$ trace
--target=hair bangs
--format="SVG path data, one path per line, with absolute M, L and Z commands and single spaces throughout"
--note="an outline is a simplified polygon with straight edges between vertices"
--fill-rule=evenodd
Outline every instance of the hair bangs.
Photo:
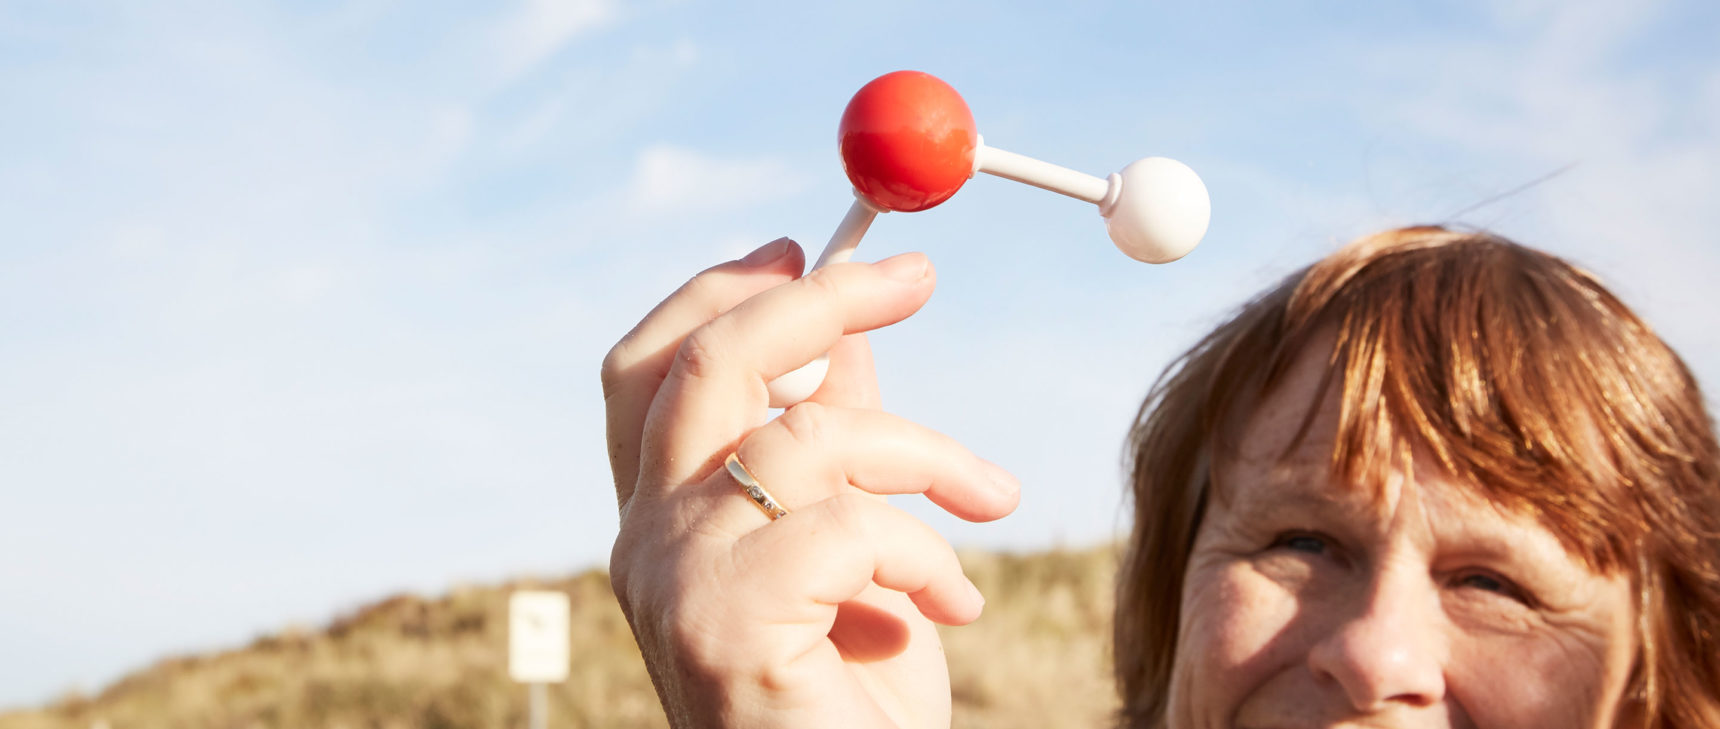
M 1332 474 L 1346 484 L 1383 484 L 1391 470 L 1413 471 L 1417 454 L 1432 458 L 1439 469 L 1510 511 L 1533 516 L 1594 570 L 1611 571 L 1632 562 L 1636 539 L 1647 526 L 1627 487 L 1631 478 L 1619 470 L 1618 450 L 1662 441 L 1641 415 L 1652 411 L 1629 390 L 1632 377 L 1615 359 L 1593 356 L 1598 352 L 1640 351 L 1645 341 L 1614 341 L 1620 331 L 1652 335 L 1588 276 L 1554 258 L 1528 252 L 1488 236 L 1408 228 L 1361 241 L 1307 271 L 1286 311 L 1286 346 L 1306 346 L 1328 331 L 1334 340 L 1326 388 L 1338 387 L 1339 413 L 1331 460 Z M 1629 321 L 1591 326 L 1596 317 Z

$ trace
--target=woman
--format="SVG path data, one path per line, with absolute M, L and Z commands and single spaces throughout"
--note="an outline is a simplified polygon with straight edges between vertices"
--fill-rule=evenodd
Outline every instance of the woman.
M 1490 236 L 1413 227 L 1360 240 L 1259 297 L 1182 359 L 1147 400 L 1132 438 L 1136 523 L 1118 585 L 1116 668 L 1126 727 L 1449 726 L 1502 727 L 1720 727 L 1720 451 L 1694 381 L 1673 353 L 1592 278 L 1556 259 Z M 934 275 L 918 254 L 832 268 L 795 280 L 804 261 L 794 245 L 782 240 L 701 274 L 657 308 L 609 354 L 603 373 L 622 522 L 611 575 L 671 721 L 678 726 L 948 726 L 948 678 L 930 621 L 959 625 L 976 618 L 983 602 L 940 537 L 870 494 L 922 492 L 953 514 L 978 521 L 1007 515 L 1019 498 L 1016 481 L 947 438 L 880 412 L 862 332 L 906 318 L 930 295 Z M 810 401 L 767 421 L 765 382 L 832 348 L 831 376 Z

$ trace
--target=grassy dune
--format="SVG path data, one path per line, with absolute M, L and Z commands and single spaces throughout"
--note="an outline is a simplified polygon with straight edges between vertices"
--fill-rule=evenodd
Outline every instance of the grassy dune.
M 603 573 L 592 571 L 562 580 L 462 588 L 435 599 L 399 595 L 365 607 L 314 632 L 288 632 L 262 637 L 244 648 L 217 654 L 168 659 L 130 675 L 94 696 L 69 696 L 39 709 L 0 715 L 0 729 L 143 729 L 147 728 L 228 729 L 316 727 L 334 729 L 435 729 L 525 727 L 526 690 L 506 678 L 507 595 L 517 587 L 563 590 L 571 596 L 574 663 L 569 681 L 549 689 L 550 727 L 665 727 L 637 650 Z M 956 727 L 1101 727 L 1114 704 L 1108 673 L 1108 623 L 1114 562 L 1110 548 L 1020 556 L 977 552 L 962 555 L 969 575 L 988 596 L 986 615 L 973 625 L 943 631 L 951 666 Z

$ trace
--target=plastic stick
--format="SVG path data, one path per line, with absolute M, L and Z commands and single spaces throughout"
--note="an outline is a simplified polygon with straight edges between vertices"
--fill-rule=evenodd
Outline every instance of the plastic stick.
M 976 151 L 976 167 L 978 171 L 1013 180 L 1096 204 L 1101 203 L 1106 198 L 1110 184 L 1107 180 L 1053 164 L 996 148 L 982 145 Z
M 827 244 L 813 268 L 815 270 L 830 264 L 847 262 L 878 213 L 876 209 L 865 202 L 863 198 L 857 197 Z M 770 403 L 772 407 L 784 407 L 805 400 L 821 385 L 828 370 L 828 355 L 821 355 L 816 359 L 793 371 L 784 374 L 769 383 Z
M 876 216 L 878 211 L 866 203 L 863 198 L 857 197 L 841 222 L 836 229 L 814 266 L 813 271 L 829 264 L 846 262 L 850 260 L 856 247 Z

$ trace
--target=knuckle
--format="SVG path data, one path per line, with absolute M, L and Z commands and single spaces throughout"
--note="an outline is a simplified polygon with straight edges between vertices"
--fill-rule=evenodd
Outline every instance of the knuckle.
M 683 341 L 676 355 L 678 368 L 683 375 L 695 378 L 706 377 L 719 369 L 726 342 L 731 339 L 731 320 L 725 317 L 719 317 L 698 328 Z
M 630 336 L 615 344 L 605 355 L 600 368 L 600 378 L 604 400 L 609 400 L 622 388 L 625 373 L 630 369 L 635 359 L 630 346 Z
M 811 290 L 820 297 L 833 299 L 841 296 L 842 288 L 839 283 L 838 272 L 830 268 L 823 268 L 801 278 L 800 283 Z
M 636 550 L 635 542 L 624 533 L 619 535 L 611 551 L 608 569 L 611 588 L 614 595 L 624 608 L 630 607 L 634 597 L 632 590 L 635 584 L 635 560 L 632 558 Z
M 675 562 L 671 559 L 665 559 L 662 551 L 668 546 L 661 537 L 662 529 L 657 523 L 628 509 L 624 511 L 617 534 L 610 551 L 608 568 L 610 583 L 615 596 L 624 606 L 649 601 L 651 593 L 664 585 L 664 569 Z
M 627 569 L 618 567 L 613 559 L 609 572 L 610 587 L 613 594 L 622 608 L 626 610 L 630 607 L 631 601 L 629 597 L 630 578 L 631 572 Z
M 602 362 L 600 373 L 605 399 L 610 398 L 624 386 L 628 376 L 638 365 L 652 357 L 658 343 L 638 341 L 640 330 L 672 302 L 690 302 L 699 310 L 704 310 L 707 320 L 721 313 L 716 302 L 720 297 L 720 290 L 713 278 L 711 269 L 694 276 L 681 285 L 649 315 L 618 341 L 607 353 Z
M 815 446 L 825 442 L 830 424 L 830 412 L 826 407 L 814 402 L 801 402 L 790 407 L 777 419 L 784 434 L 795 443 L 801 446 Z
M 843 534 L 843 539 L 856 543 L 863 541 L 874 531 L 873 516 L 876 503 L 866 496 L 852 492 L 846 492 L 828 498 L 826 507 L 831 521 Z
M 790 690 L 796 686 L 805 684 L 804 669 L 786 660 L 766 662 L 754 670 L 752 681 L 764 691 L 772 693 Z

